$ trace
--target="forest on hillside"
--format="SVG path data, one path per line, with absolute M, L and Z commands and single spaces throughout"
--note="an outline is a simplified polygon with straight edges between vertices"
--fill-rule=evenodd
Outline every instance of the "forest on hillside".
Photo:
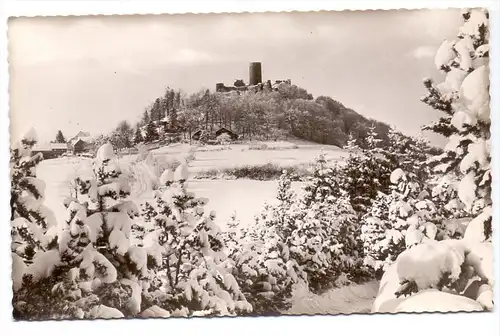
M 156 141 L 162 139 L 162 134 L 183 133 L 186 139 L 190 139 L 195 131 L 204 130 L 210 134 L 222 127 L 229 129 L 245 140 L 279 140 L 291 137 L 327 145 L 345 146 L 351 135 L 363 149 L 367 146 L 365 139 L 372 125 L 385 143 L 388 139 L 389 125 L 363 116 L 330 97 L 322 96 L 315 98 L 303 88 L 284 82 L 274 90 L 241 93 L 235 92 L 223 93 L 204 90 L 188 95 L 180 90 L 167 88 L 164 94 L 153 101 L 145 110 L 134 131 L 131 126 L 122 121 L 113 133 L 126 138 L 122 142 L 127 144 Z M 166 120 L 161 129 L 155 127 L 162 120 Z M 145 133 L 139 129 L 146 129 Z

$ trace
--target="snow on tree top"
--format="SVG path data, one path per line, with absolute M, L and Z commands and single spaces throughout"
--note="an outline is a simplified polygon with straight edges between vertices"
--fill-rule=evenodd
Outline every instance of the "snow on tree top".
M 163 186 L 164 185 L 168 182 L 173 182 L 174 180 L 174 172 L 170 169 L 166 169 L 162 174 L 160 178 L 160 182 Z
M 460 88 L 460 99 L 471 115 L 476 117 L 481 120 L 486 121 L 490 120 L 489 95 L 489 66 L 483 65 L 476 69 L 465 78 Z
M 100 162 L 105 161 L 114 158 L 114 151 L 112 145 L 109 143 L 105 143 L 107 144 L 102 145 L 97 152 L 96 157 Z
M 481 26 L 487 27 L 489 26 L 488 21 L 487 12 L 481 9 L 478 9 L 470 11 L 470 17 L 460 29 L 460 36 L 464 36 L 468 35 L 474 38 L 479 39 L 481 34 L 480 29 Z
M 38 136 L 34 128 L 32 128 L 23 136 L 23 140 L 33 142 L 37 142 L 38 140 Z
M 449 278 L 453 280 L 457 280 L 461 272 L 461 267 L 465 259 L 465 247 L 460 241 L 452 240 L 439 241 L 429 240 L 424 243 L 417 245 L 400 254 L 397 270 L 400 281 L 414 281 L 420 290 L 431 288 L 436 288 L 445 275 L 448 274 Z
M 400 180 L 401 179 L 405 177 L 405 174 L 403 170 L 402 169 L 398 168 L 391 173 L 390 178 L 391 183 L 395 184 L 399 182 Z
M 179 181 L 180 180 L 187 180 L 188 178 L 188 169 L 187 164 L 183 163 L 176 169 L 175 174 L 175 180 Z
M 456 56 L 456 54 L 454 50 L 453 49 L 454 41 L 450 41 L 446 40 L 442 42 L 436 53 L 435 60 L 435 65 L 438 70 L 441 70 L 443 66 L 447 66 Z
M 489 44 L 484 44 L 480 46 L 475 50 L 475 53 L 476 57 L 484 57 L 489 54 Z
M 465 130 L 463 129 L 467 126 L 466 125 L 472 126 L 476 125 L 477 121 L 476 117 L 462 110 L 458 110 L 453 116 L 451 120 L 451 124 L 459 130 Z

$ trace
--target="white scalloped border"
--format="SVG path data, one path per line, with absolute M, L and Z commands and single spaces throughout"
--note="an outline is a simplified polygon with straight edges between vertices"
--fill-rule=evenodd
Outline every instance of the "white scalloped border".
M 254 335 L 267 334 L 306 335 L 327 330 L 335 334 L 358 334 L 353 327 L 362 327 L 366 335 L 377 334 L 374 329 L 383 330 L 385 335 L 434 335 L 438 334 L 455 335 L 462 334 L 473 335 L 479 331 L 483 336 L 500 334 L 498 319 L 493 324 L 487 314 L 473 315 L 440 314 L 385 316 L 360 316 L 312 317 L 282 317 L 278 318 L 222 319 L 172 320 L 168 322 L 160 320 L 111 322 L 100 321 L 25 323 L 13 323 L 11 317 L 11 273 L 3 271 L 0 283 L 0 324 L 3 335 L 23 335 L 27 333 L 34 335 L 55 335 L 55 325 L 66 335 L 120 334 L 129 335 L 176 333 L 182 335 L 190 331 L 194 334 L 221 334 Z M 0 124 L 4 129 L 0 131 L 1 179 L 1 189 L 0 213 L 7 218 L 10 210 L 7 201 L 9 196 L 8 165 L 9 123 L 8 104 L 7 17 L 106 15 L 119 15 L 202 14 L 286 12 L 345 10 L 378 10 L 477 7 L 489 7 L 495 36 L 492 53 L 499 54 L 499 3 L 494 0 L 417 0 L 413 1 L 391 0 L 380 1 L 372 0 L 341 0 L 319 1 L 310 0 L 236 1 L 185 0 L 181 1 L 94 1 L 48 1 L 0 0 L 0 27 L 6 31 L 0 31 Z M 500 145 L 500 106 L 498 98 L 499 57 L 492 57 L 492 94 L 493 126 L 495 130 L 493 142 Z M 0 226 L 0 265 L 11 265 L 10 250 L 6 249 L 10 242 L 10 228 L 6 220 Z M 496 205 L 500 203 L 498 185 L 496 180 L 493 197 Z M 499 230 L 495 230 L 495 255 L 499 253 Z M 494 206 L 494 221 L 498 223 L 500 207 Z M 500 167 L 499 156 L 492 158 L 497 171 Z M 468 320 L 465 326 L 459 320 Z M 428 331 L 421 331 L 420 327 L 426 327 Z M 496 266 L 495 277 L 499 274 Z

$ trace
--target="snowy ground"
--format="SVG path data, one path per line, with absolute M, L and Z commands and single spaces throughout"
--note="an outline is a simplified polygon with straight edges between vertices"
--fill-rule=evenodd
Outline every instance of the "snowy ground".
M 276 194 L 277 185 L 277 181 L 232 180 L 194 180 L 189 183 L 189 190 L 193 192 L 198 196 L 208 198 L 209 202 L 206 206 L 207 210 L 215 210 L 219 221 L 222 229 L 234 210 L 241 226 L 246 225 L 252 222 L 255 215 L 261 210 L 265 203 L 274 203 Z M 292 188 L 300 193 L 300 183 L 293 183 Z
M 347 286 L 333 289 L 321 295 L 316 295 L 310 292 L 306 289 L 300 289 L 296 291 L 293 299 L 292 308 L 284 314 L 299 315 L 306 315 L 323 314 L 321 315 L 337 314 L 370 313 L 371 306 L 377 294 L 379 283 L 378 281 L 372 281 L 364 284 Z
M 282 149 L 272 150 L 248 150 L 248 145 L 232 145 L 232 150 L 217 150 L 216 146 L 198 147 L 183 145 L 177 145 L 160 148 L 153 151 L 154 155 L 169 159 L 181 159 L 195 150 L 195 159 L 189 163 L 190 170 L 201 170 L 249 164 L 264 164 L 270 162 L 286 165 L 310 162 L 323 150 L 331 159 L 341 159 L 343 154 L 341 150 L 333 146 L 301 145 L 298 149 L 282 143 Z M 207 210 L 215 210 L 222 229 L 234 210 L 242 225 L 248 225 L 266 202 L 274 203 L 277 181 L 231 180 L 192 180 L 188 182 L 188 189 L 199 196 L 208 198 Z M 320 296 L 312 294 L 302 289 L 296 292 L 293 306 L 288 314 L 331 314 L 361 312 L 368 312 L 374 299 L 378 287 L 378 283 L 366 283 L 332 290 Z M 66 215 L 66 210 L 63 205 L 63 199 L 71 194 L 68 181 L 79 175 L 88 174 L 91 168 L 91 160 L 82 158 L 60 158 L 41 162 L 37 169 L 38 177 L 46 182 L 46 205 L 55 212 L 56 217 L 60 223 Z M 137 162 L 137 155 L 129 155 L 120 159 L 124 172 L 129 175 L 132 189 L 131 197 L 138 205 L 152 198 L 151 171 L 144 162 Z M 293 189 L 300 193 L 301 184 L 297 182 L 292 185 Z
M 233 144 L 227 147 L 221 146 L 202 146 L 183 144 L 177 144 L 152 150 L 153 155 L 161 160 L 181 160 L 192 153 L 195 158 L 189 163 L 191 173 L 195 173 L 212 169 L 217 169 L 228 168 L 247 165 L 263 165 L 269 163 L 285 166 L 298 165 L 312 162 L 321 152 L 325 153 L 329 159 L 336 160 L 340 160 L 345 156 L 345 152 L 338 147 L 329 145 L 305 144 L 298 144 L 280 141 L 281 142 L 262 142 L 250 144 Z M 260 150 L 250 149 L 265 145 L 268 149 Z

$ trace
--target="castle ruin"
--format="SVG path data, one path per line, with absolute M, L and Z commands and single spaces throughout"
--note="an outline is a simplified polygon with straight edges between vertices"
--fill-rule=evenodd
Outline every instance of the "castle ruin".
M 282 83 L 292 84 L 290 79 L 284 80 L 276 80 L 272 84 L 271 80 L 263 81 L 262 78 L 262 66 L 261 62 L 251 62 L 249 65 L 249 83 L 245 84 L 243 80 L 239 79 L 234 82 L 233 86 L 227 86 L 223 83 L 216 83 L 216 92 L 222 93 L 235 92 L 239 93 L 248 91 L 252 92 L 267 91 L 277 90 L 279 85 Z

